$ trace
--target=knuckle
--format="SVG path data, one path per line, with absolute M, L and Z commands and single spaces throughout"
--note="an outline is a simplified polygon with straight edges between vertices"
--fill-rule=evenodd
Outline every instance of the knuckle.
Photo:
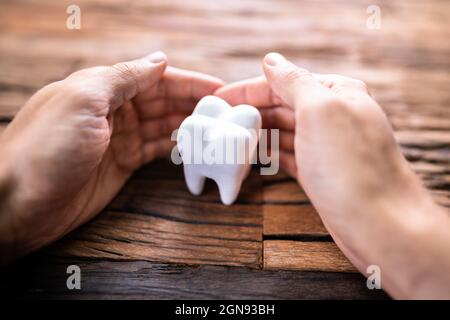
M 286 72 L 285 77 L 285 79 L 289 82 L 295 82 L 308 75 L 310 74 L 305 70 L 299 68 L 295 68 Z
M 136 94 L 140 87 L 140 79 L 142 78 L 139 71 L 139 62 L 133 61 L 135 62 L 121 62 L 116 64 L 111 67 L 112 73 L 112 77 L 118 79 L 117 84 L 121 84 L 119 86 L 115 86 L 115 89 L 119 89 L 119 87 L 129 86 L 134 88 L 133 90 L 134 94 L 127 94 L 130 98 Z M 124 97 L 125 99 L 125 94 Z
M 337 74 L 332 74 L 328 75 L 329 78 L 334 79 L 334 84 L 335 82 L 336 87 L 352 87 L 362 89 L 366 91 L 368 91 L 368 87 L 366 83 L 363 81 L 359 79 L 353 78 L 350 77 Z
M 135 65 L 129 62 L 121 62 L 116 64 L 111 67 L 119 76 L 125 79 L 130 79 L 134 78 L 137 73 L 137 69 Z

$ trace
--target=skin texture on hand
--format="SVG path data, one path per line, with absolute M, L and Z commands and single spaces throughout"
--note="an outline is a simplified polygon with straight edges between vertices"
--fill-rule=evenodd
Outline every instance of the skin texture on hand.
M 170 134 L 193 109 L 200 98 L 210 94 L 223 85 L 223 81 L 204 74 L 168 67 L 166 55 L 157 52 L 144 58 L 115 65 L 111 67 L 95 67 L 76 72 L 61 81 L 50 84 L 39 91 L 27 102 L 0 137 L 0 213 L 0 259 L 4 262 L 41 247 L 59 238 L 92 218 L 102 210 L 116 194 L 136 169 L 156 158 L 168 155 L 174 144 L 170 139 Z
M 233 104 L 247 103 L 259 107 L 263 118 L 263 127 L 270 129 L 280 129 L 280 166 L 301 184 L 319 213 L 324 224 L 341 250 L 364 275 L 369 265 L 378 265 L 382 273 L 382 285 L 392 296 L 399 298 L 450 297 L 450 254 L 450 221 L 445 211 L 434 203 L 400 152 L 385 114 L 369 93 L 364 82 L 342 76 L 313 74 L 292 64 L 279 54 L 273 53 L 266 56 L 263 65 L 265 76 L 238 82 L 220 88 L 215 94 Z

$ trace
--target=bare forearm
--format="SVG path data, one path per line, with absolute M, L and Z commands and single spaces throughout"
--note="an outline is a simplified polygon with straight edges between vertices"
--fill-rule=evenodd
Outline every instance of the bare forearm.
M 365 219 L 355 219 L 350 225 L 353 230 L 351 234 L 351 239 L 345 238 L 340 244 L 345 254 L 355 263 L 359 270 L 365 274 L 368 266 L 373 265 L 380 266 L 382 287 L 394 297 L 403 299 L 408 298 L 450 298 L 450 275 L 448 271 L 450 267 L 450 219 L 446 211 L 434 203 L 427 192 L 423 189 L 421 194 L 416 194 L 396 200 L 387 199 L 381 202 L 374 199 L 373 205 L 366 206 Z
M 450 298 L 450 250 L 450 221 L 443 209 L 434 204 L 424 204 L 422 206 L 412 207 L 406 212 L 412 216 L 402 221 L 397 220 L 391 223 L 399 225 L 387 238 L 391 240 L 391 244 L 386 243 L 377 254 L 385 270 L 384 275 L 386 288 L 395 298 L 417 298 L 421 299 L 432 298 Z

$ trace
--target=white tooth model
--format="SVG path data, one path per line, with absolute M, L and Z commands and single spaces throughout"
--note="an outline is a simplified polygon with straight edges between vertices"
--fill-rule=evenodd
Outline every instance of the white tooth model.
M 183 121 L 178 131 L 177 138 L 177 146 L 183 162 L 186 183 L 191 193 L 198 195 L 202 192 L 206 178 L 212 178 L 217 184 L 219 189 L 221 201 L 226 205 L 230 205 L 236 200 L 243 181 L 250 172 L 251 164 L 255 158 L 261 124 L 261 116 L 257 109 L 249 105 L 239 105 L 232 108 L 226 101 L 214 96 L 207 96 L 199 101 L 192 114 Z

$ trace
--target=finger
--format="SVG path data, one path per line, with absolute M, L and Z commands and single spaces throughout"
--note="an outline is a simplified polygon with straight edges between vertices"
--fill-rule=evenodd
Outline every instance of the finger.
M 284 131 L 280 131 L 279 138 L 280 136 L 280 141 L 279 143 L 280 149 L 289 152 L 294 153 L 294 143 L 295 133 L 293 132 Z
M 166 72 L 164 78 L 164 83 L 166 86 L 166 95 L 168 98 L 189 99 L 193 99 L 198 100 L 204 97 L 204 96 L 214 94 L 212 93 L 225 84 L 221 79 L 205 74 L 171 67 Z
M 279 154 L 280 166 L 284 171 L 292 177 L 296 179 L 297 177 L 297 167 L 294 153 L 287 152 L 280 150 Z
M 314 105 L 330 96 L 331 92 L 320 83 L 309 71 L 298 67 L 284 58 L 283 56 L 277 53 L 270 53 L 264 58 L 263 68 L 268 82 L 274 92 L 287 104 L 293 108 L 310 106 Z
M 162 118 L 149 120 L 141 123 L 140 130 L 141 137 L 144 141 L 148 141 L 157 139 L 163 137 L 170 137 L 172 132 L 180 126 L 182 122 L 187 116 L 187 115 L 175 113 Z
M 281 104 L 280 98 L 273 94 L 273 92 L 264 76 L 262 76 L 231 83 L 220 88 L 213 94 L 225 100 L 231 105 L 248 104 L 257 107 L 268 107 Z
M 141 121 L 149 120 L 159 118 L 165 115 L 172 113 L 191 114 L 196 105 L 196 101 L 191 100 L 171 99 L 158 98 L 158 99 L 149 100 L 145 102 L 137 102 L 135 99 L 136 108 L 139 114 L 139 117 Z
M 270 129 L 267 133 L 267 140 L 266 138 L 268 148 L 271 150 L 272 142 L 272 138 L 276 138 L 278 140 L 278 144 L 276 144 L 280 150 L 283 150 L 287 152 L 294 152 L 294 143 L 295 133 L 290 131 L 279 131 L 277 136 L 270 132 L 274 129 Z
M 171 138 L 160 138 L 160 139 L 145 143 L 142 145 L 143 159 L 144 163 L 148 163 L 158 158 L 162 158 L 169 155 L 176 142 L 169 139 Z
M 156 52 L 143 58 L 131 61 L 118 63 L 109 68 L 104 74 L 106 81 L 112 90 L 115 96 L 121 97 L 125 100 L 129 100 L 139 93 L 148 90 L 160 80 L 166 68 L 167 62 L 167 58 L 163 52 Z M 118 99 L 117 104 L 121 105 L 123 102 Z
M 295 131 L 295 119 L 293 110 L 288 108 L 282 107 L 271 107 L 269 108 L 263 108 L 259 109 L 262 119 L 262 124 L 263 128 L 268 129 L 275 129 Z
M 221 79 L 205 74 L 197 72 L 180 69 L 172 67 L 168 67 L 164 74 L 161 82 L 156 86 L 136 98 L 142 100 L 147 100 L 157 98 L 163 98 L 178 99 L 193 100 L 197 101 L 207 95 L 211 95 L 219 88 L 225 84 Z

